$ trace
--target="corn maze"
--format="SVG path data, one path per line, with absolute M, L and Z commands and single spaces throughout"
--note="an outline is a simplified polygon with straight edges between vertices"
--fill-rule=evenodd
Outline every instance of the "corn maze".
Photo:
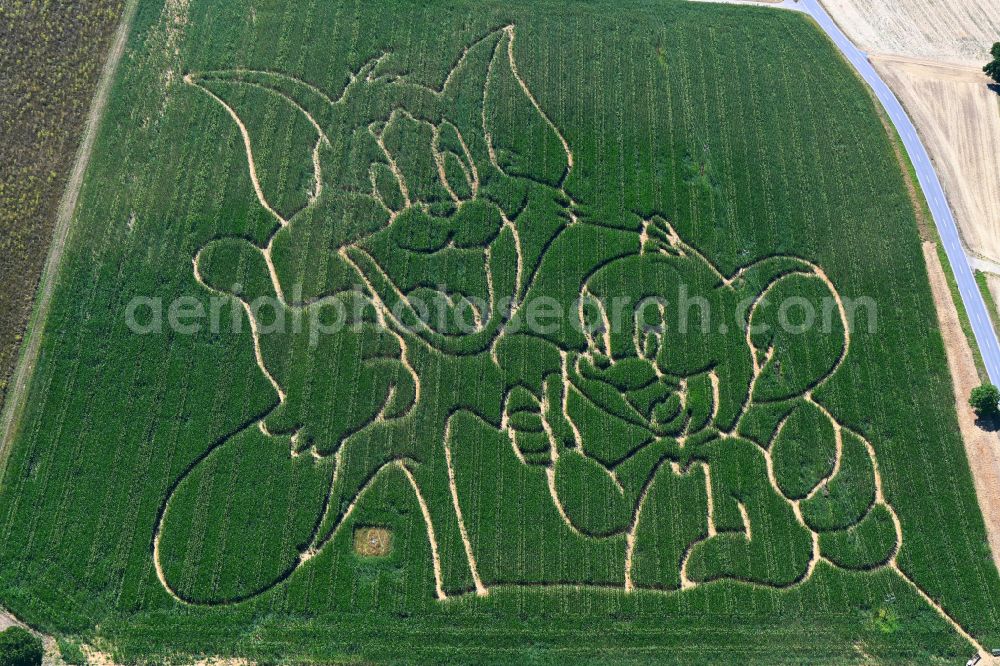
M 947 373 L 904 180 L 867 95 L 816 30 L 794 15 L 675 3 L 589 6 L 569 15 L 555 6 L 462 8 L 305 3 L 260 7 L 171 2 L 139 10 L 122 74 L 88 181 L 24 417 L 0 493 L 0 602 L 52 631 L 105 642 L 123 659 L 208 653 L 263 658 L 417 660 L 615 658 L 751 662 L 963 659 L 1000 641 L 999 587 L 957 432 Z M 147 320 L 172 325 L 134 327 L 139 302 Z M 190 324 L 210 312 L 214 325 Z

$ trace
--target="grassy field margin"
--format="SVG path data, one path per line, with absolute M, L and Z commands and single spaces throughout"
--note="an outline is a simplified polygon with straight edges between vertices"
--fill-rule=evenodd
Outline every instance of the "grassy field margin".
M 996 317 L 1000 314 L 1000 310 L 998 310 L 996 302 L 988 285 L 988 276 L 984 271 L 976 270 L 974 274 L 977 284 L 986 303 L 991 316 L 994 329 L 1000 334 L 1000 326 L 997 321 Z

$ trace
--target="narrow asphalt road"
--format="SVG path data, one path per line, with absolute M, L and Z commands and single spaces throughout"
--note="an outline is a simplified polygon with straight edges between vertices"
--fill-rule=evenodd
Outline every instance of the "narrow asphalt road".
M 780 8 L 806 13 L 815 20 L 873 91 L 895 126 L 911 159 L 951 266 L 991 383 L 1000 386 L 1000 346 L 985 303 L 974 277 L 969 260 L 962 247 L 954 217 L 928 153 L 903 106 L 869 61 L 866 54 L 857 48 L 843 32 L 817 0 L 783 0 L 779 2 L 761 2 L 738 0 L 694 0 Z
M 911 159 L 953 271 L 991 382 L 1000 386 L 1000 346 L 984 300 L 975 280 L 969 261 L 962 247 L 953 214 L 945 196 L 942 186 L 925 147 L 920 139 L 914 126 L 898 99 L 878 74 L 864 53 L 858 49 L 840 29 L 817 0 L 800 0 L 797 4 L 818 23 L 873 90 L 895 126 Z

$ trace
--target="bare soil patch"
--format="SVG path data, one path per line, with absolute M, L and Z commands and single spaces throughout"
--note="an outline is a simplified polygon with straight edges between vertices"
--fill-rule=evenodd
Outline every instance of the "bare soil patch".
M 14 616 L 0 609 L 0 632 L 4 631 L 9 628 L 16 626 L 22 626 Z
M 930 154 L 955 214 L 963 240 L 972 253 L 994 261 L 1000 260 L 1000 181 L 996 176 L 1000 167 L 1000 98 L 987 87 L 987 79 L 978 68 L 940 65 L 914 59 L 889 56 L 872 56 L 872 63 L 900 99 L 913 119 Z
M 976 417 L 968 403 L 968 395 L 980 382 L 973 358 L 972 351 L 960 325 L 956 308 L 950 294 L 944 271 L 933 243 L 924 242 L 923 249 L 953 385 L 960 429 L 972 473 L 975 488 L 984 519 L 994 561 L 1000 569 L 1000 433 L 983 429 L 976 425 Z
M 392 549 L 392 532 L 388 528 L 371 526 L 357 527 L 354 531 L 354 552 L 365 557 L 383 557 L 389 555 Z

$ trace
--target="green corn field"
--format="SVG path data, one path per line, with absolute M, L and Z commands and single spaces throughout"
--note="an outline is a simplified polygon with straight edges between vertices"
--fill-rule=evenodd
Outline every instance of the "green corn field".
M 282 664 L 356 661 L 771 663 L 952 663 L 1000 642 L 1000 587 L 957 426 L 952 390 L 905 178 L 870 96 L 815 25 L 793 13 L 662 0 L 559 2 L 276 2 L 140 2 L 82 191 L 26 402 L 0 484 L 0 604 L 40 630 L 99 646 L 125 663 L 229 655 Z M 373 527 L 391 536 L 384 555 L 356 553 L 356 536 Z

